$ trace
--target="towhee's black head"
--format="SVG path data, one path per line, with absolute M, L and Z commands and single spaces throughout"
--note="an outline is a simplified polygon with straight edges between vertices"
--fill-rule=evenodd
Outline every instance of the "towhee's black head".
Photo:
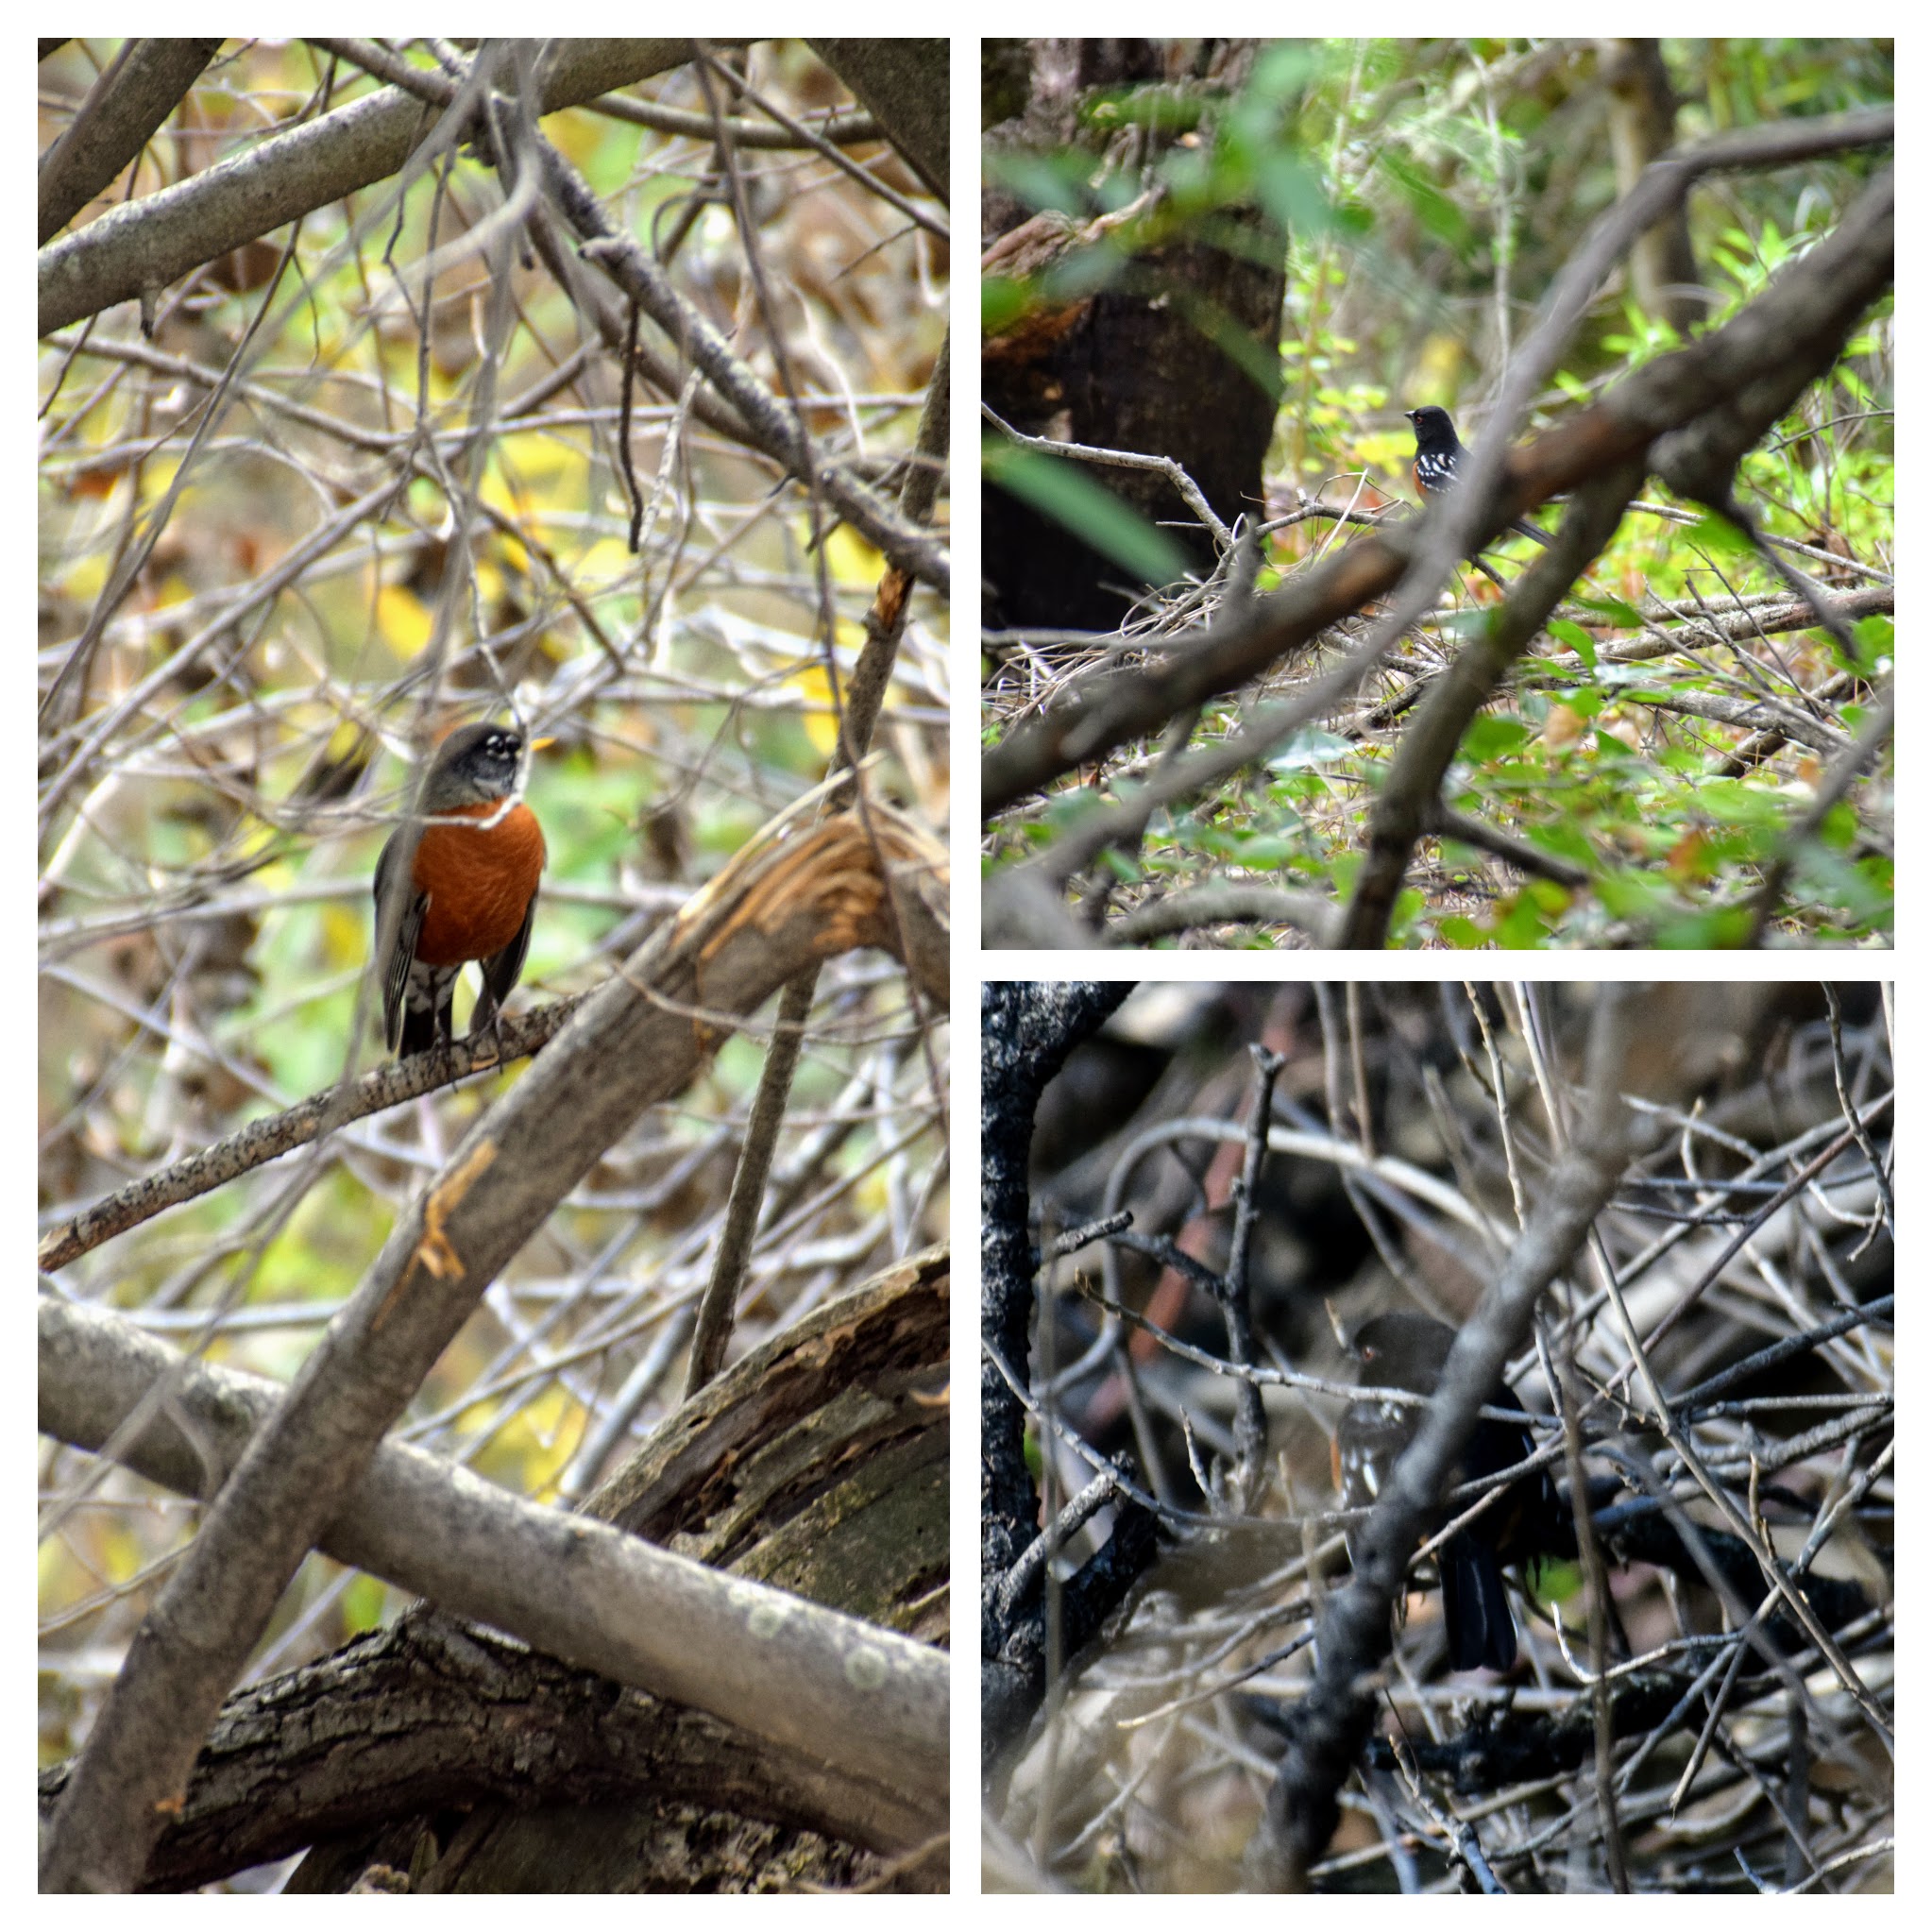
M 1427 405 L 1404 413 L 1415 434 L 1418 451 L 1425 449 L 1449 451 L 1459 450 L 1461 447 L 1452 420 L 1447 411 L 1438 406 Z

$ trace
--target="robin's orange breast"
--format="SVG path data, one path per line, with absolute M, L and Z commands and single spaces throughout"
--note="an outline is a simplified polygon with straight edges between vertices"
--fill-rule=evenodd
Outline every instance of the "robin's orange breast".
M 432 823 L 423 829 L 415 855 L 411 876 L 417 890 L 428 895 L 428 905 L 413 955 L 416 960 L 431 966 L 451 966 L 488 958 L 516 940 L 538 885 L 547 854 L 539 822 L 526 805 L 518 804 L 500 822 L 478 830 L 455 823 Z M 463 807 L 464 815 L 487 819 L 500 805 Z

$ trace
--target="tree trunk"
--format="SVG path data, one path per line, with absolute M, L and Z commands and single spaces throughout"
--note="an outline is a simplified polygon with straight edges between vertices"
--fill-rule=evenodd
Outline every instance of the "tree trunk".
M 983 353 L 982 396 L 1000 419 L 1025 434 L 1171 458 L 1195 482 L 1224 524 L 1261 508 L 1263 466 L 1278 401 L 1273 378 L 1285 279 L 1285 237 L 1259 209 L 1220 210 L 1223 246 L 1180 233 L 1139 250 L 1099 292 L 1028 316 L 1016 330 L 991 338 Z M 988 153 L 1047 155 L 1097 143 L 1088 110 L 1096 97 L 1156 80 L 1164 109 L 1180 108 L 1109 136 L 1108 172 L 1146 174 L 1198 108 L 1203 115 L 1245 79 L 1253 43 L 1209 42 L 1193 74 L 1163 77 L 1148 43 L 1134 42 L 1032 42 L 1031 93 L 1022 113 L 987 131 Z M 986 621 L 993 625 L 1111 630 L 1144 587 L 1056 522 L 991 484 L 983 490 Z M 1212 543 L 1171 484 L 1158 472 L 1086 466 L 1086 476 L 1166 530 L 1204 572 L 1215 562 Z M 985 246 L 1013 239 L 1029 212 L 1008 195 L 991 187 L 982 203 Z M 1064 233 L 1063 249 L 1083 248 L 1091 238 L 1074 228 Z M 990 72 L 984 98 L 1010 106 Z M 1038 248 L 1021 273 L 1052 266 Z

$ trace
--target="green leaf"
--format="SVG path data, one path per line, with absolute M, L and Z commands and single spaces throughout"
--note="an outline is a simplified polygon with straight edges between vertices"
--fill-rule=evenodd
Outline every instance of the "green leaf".
M 1593 867 L 1595 856 L 1588 839 L 1580 825 L 1566 816 L 1526 828 L 1526 837 L 1531 843 L 1552 856 L 1586 867 Z
M 1666 921 L 1657 925 L 1653 942 L 1657 948 L 1675 950 L 1735 950 L 1746 944 L 1751 935 L 1752 914 L 1742 907 L 1715 909 Z
M 1460 750 L 1461 755 L 1467 760 L 1481 762 L 1501 758 L 1520 751 L 1529 740 L 1530 733 L 1520 720 L 1485 714 L 1474 720 L 1465 734 Z
M 1808 845 L 1800 855 L 1793 870 L 1793 888 L 1810 903 L 1838 908 L 1862 926 L 1875 932 L 1890 931 L 1893 903 L 1890 864 L 1881 858 L 1851 863 L 1839 853 L 1822 845 Z
M 1084 124 L 1109 133 L 1129 126 L 1170 134 L 1189 132 L 1200 125 L 1205 105 L 1198 96 L 1182 93 L 1163 85 L 1124 87 L 1095 92 L 1084 96 L 1076 105 L 1076 118 Z
M 1744 532 L 1722 516 L 1707 512 L 1686 530 L 1680 532 L 1680 539 L 1704 550 L 1743 560 L 1754 557 L 1754 547 Z
M 1233 839 L 1229 856 L 1235 862 L 1252 871 L 1276 871 L 1287 863 L 1296 851 L 1296 843 L 1274 834 L 1251 834 Z
M 1594 883 L 1598 899 L 1612 917 L 1650 924 L 1667 908 L 1672 896 L 1667 882 L 1626 868 L 1600 874 Z
M 1330 232 L 1337 225 L 1336 211 L 1328 195 L 1323 176 L 1290 151 L 1275 150 L 1261 161 L 1255 172 L 1254 194 L 1263 206 L 1288 231 L 1304 237 Z
M 984 278 L 981 284 L 982 331 L 987 338 L 999 334 L 1026 313 L 1031 304 L 1031 285 L 1026 280 L 994 275 Z
M 1110 802 L 1093 790 L 1085 788 L 1077 788 L 1057 793 L 1047 801 L 1043 816 L 1056 835 L 1068 833 L 1096 812 L 1106 810 Z
M 1551 923 L 1532 893 L 1526 890 L 1517 893 L 1500 907 L 1491 938 L 1498 946 L 1515 950 L 1539 950 L 1547 947 L 1551 935 Z
M 1178 545 L 1127 504 L 1093 481 L 1077 464 L 989 438 L 982 451 L 982 478 L 1026 503 L 1075 534 L 1110 560 L 1146 583 L 1168 584 L 1187 575 L 1190 560 Z
M 1873 675 L 1893 658 L 1895 650 L 1895 625 L 1890 617 L 1879 613 L 1860 619 L 1853 626 L 1852 633 L 1856 654 L 1855 669 L 1867 676 Z
M 1641 614 L 1625 601 L 1613 597 L 1598 597 L 1578 596 L 1572 600 L 1578 606 L 1601 615 L 1614 627 L 1642 632 L 1645 620 Z
M 1005 188 L 1036 212 L 1054 210 L 1072 215 L 1081 214 L 1086 207 L 1083 181 L 1087 169 L 1085 159 L 1077 153 L 1039 156 L 1014 150 L 990 151 L 983 157 L 983 169 L 988 183 Z
M 1781 830 L 1786 814 L 1784 804 L 1775 796 L 1737 779 L 1712 777 L 1698 788 L 1697 808 L 1720 823 L 1763 829 Z
M 1390 922 L 1390 935 L 1392 941 L 1398 942 L 1404 940 L 1426 908 L 1426 898 L 1418 889 L 1405 889 L 1398 894 L 1392 910 Z
M 1596 639 L 1591 632 L 1572 619 L 1557 619 L 1550 620 L 1547 627 L 1552 636 L 1570 647 L 1587 668 L 1594 670 L 1598 662 Z
M 1472 230 L 1459 207 L 1423 172 L 1394 148 L 1385 148 L 1379 157 L 1381 169 L 1397 185 L 1423 230 L 1462 255 L 1470 248 Z

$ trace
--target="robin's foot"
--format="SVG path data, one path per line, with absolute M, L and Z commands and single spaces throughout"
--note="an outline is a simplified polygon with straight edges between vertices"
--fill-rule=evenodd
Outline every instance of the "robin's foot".
M 475 1057 L 472 1063 L 479 1066 L 501 1065 L 505 1057 L 500 1033 L 500 1011 L 492 1002 L 488 1012 L 473 1015 L 473 1025 L 466 1042 Z

